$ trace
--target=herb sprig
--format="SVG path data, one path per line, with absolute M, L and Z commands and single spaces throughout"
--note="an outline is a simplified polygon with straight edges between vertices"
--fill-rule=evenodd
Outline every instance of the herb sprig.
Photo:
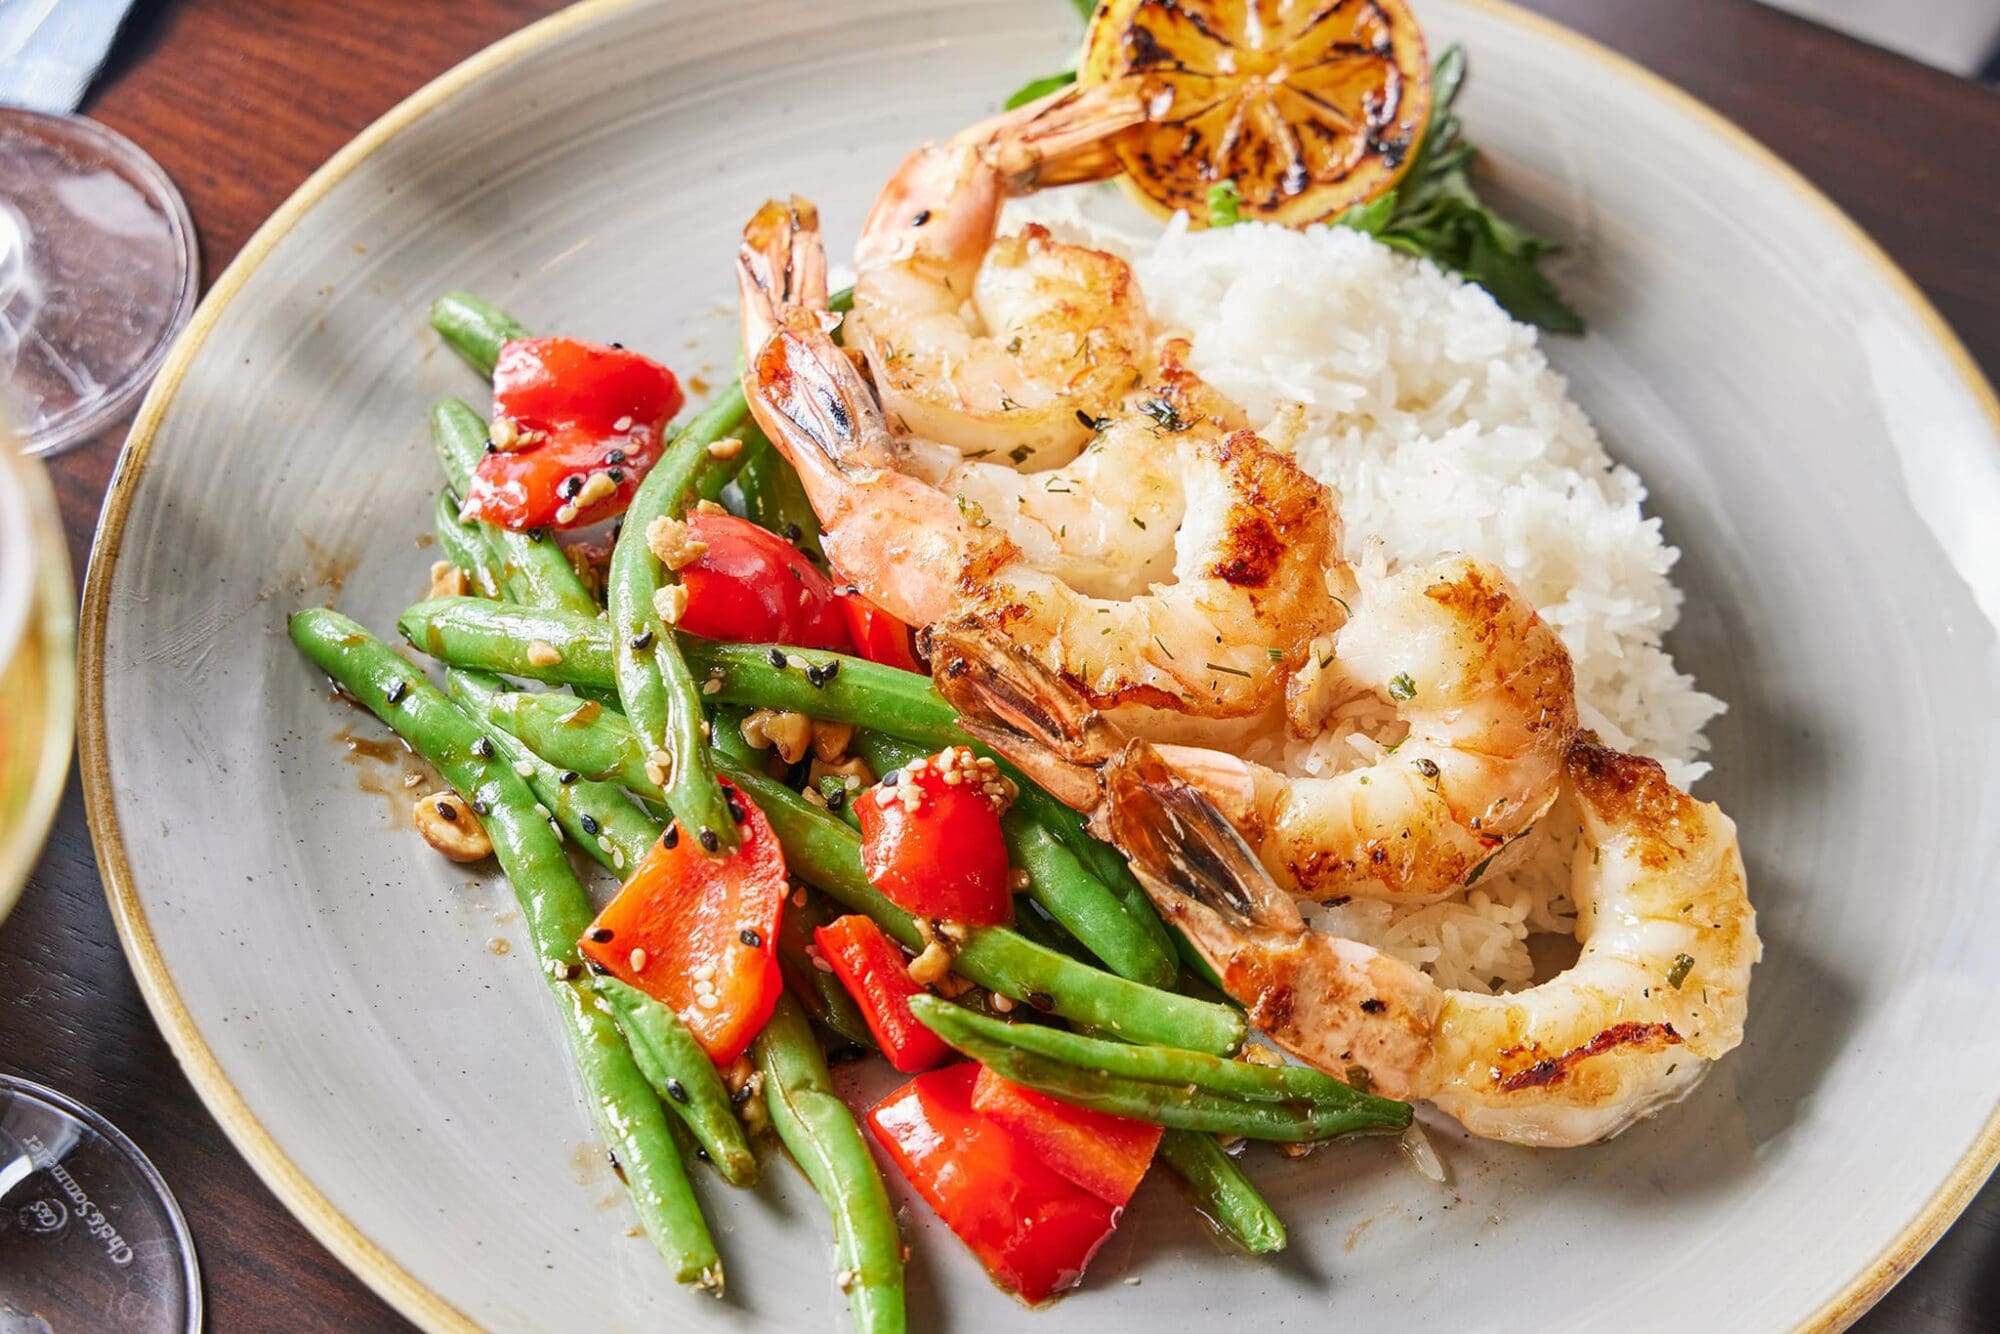
M 1333 224 L 1360 231 L 1404 253 L 1427 258 L 1481 286 L 1514 318 L 1553 332 L 1579 334 L 1586 324 L 1539 269 L 1540 260 L 1559 246 L 1497 215 L 1478 197 L 1467 171 L 1478 150 L 1464 139 L 1453 106 L 1465 80 L 1466 58 L 1463 49 L 1455 44 L 1442 53 L 1433 69 L 1431 114 L 1409 169 L 1397 187 L 1334 218 Z

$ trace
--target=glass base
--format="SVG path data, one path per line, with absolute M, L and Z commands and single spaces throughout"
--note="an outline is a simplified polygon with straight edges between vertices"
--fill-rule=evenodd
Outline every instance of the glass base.
M 180 1210 L 159 1173 L 133 1143 L 96 1113 L 53 1090 L 0 1074 L 0 1334 L 67 1334 L 71 1331 L 199 1331 L 202 1312 L 199 1273 L 192 1239 Z
M 198 262 L 194 230 L 184 203 L 162 169 L 126 138 L 90 120 L 0 107 L 0 382 L 11 377 L 17 427 L 29 454 L 58 451 L 99 431 L 131 407 L 158 371 L 169 346 L 195 306 Z

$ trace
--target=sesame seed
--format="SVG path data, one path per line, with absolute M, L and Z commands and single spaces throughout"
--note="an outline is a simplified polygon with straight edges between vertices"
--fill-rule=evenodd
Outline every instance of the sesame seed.
M 782 669 L 787 665 L 786 658 L 782 651 L 776 648 L 771 648 L 768 653 L 768 660 L 774 668 Z
M 644 971 L 647 961 L 647 953 L 643 948 L 636 947 L 631 950 L 628 958 L 629 965 L 634 972 Z
M 600 832 L 601 827 L 599 823 L 593 816 L 586 812 L 580 815 L 579 822 L 585 833 L 595 836 Z
M 761 948 L 762 938 L 756 930 L 746 928 L 739 933 L 739 938 L 744 945 L 753 949 Z
M 559 783 L 566 785 L 574 784 L 578 781 L 580 776 L 577 771 L 571 770 L 564 770 L 558 776 Z
M 677 824 L 670 824 L 664 832 L 659 840 L 662 847 L 669 849 L 675 848 L 679 840 L 679 832 Z
M 387 704 L 394 705 L 400 702 L 408 692 L 409 687 L 407 681 L 399 679 L 392 683 L 385 693 L 384 697 Z
M 717 996 L 712 992 L 697 996 L 697 1003 L 701 1008 L 710 1009 L 718 1008 L 719 1002 Z
M 634 636 L 628 641 L 631 648 L 636 651 L 640 651 L 650 646 L 655 636 L 651 630 L 646 630 Z
M 613 932 L 609 928 L 594 928 L 588 932 L 588 939 L 596 943 L 607 943 L 613 939 Z
M 666 1090 L 670 1098 L 677 1102 L 685 1104 L 690 1101 L 689 1095 L 679 1079 L 670 1077 L 666 1083 Z
M 490 740 L 484 737 L 479 737 L 472 745 L 472 753 L 476 756 L 483 759 L 491 759 L 494 755 L 494 748 Z
M 719 837 L 713 829 L 708 827 L 702 827 L 698 833 L 698 840 L 704 850 L 711 853 L 717 852 L 719 846 Z
M 528 778 L 533 776 L 535 769 L 533 762 L 523 759 L 516 762 L 513 767 L 516 774 L 523 778 Z

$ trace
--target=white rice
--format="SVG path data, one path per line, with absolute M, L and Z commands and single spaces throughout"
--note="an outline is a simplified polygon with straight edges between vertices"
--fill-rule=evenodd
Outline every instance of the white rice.
M 1574 658 L 1581 719 L 1610 745 L 1659 758 L 1682 787 L 1705 774 L 1703 727 L 1725 707 L 1676 669 L 1660 640 L 1677 619 L 1682 596 L 1668 578 L 1678 554 L 1643 510 L 1645 484 L 1633 470 L 1613 462 L 1542 352 L 1533 329 L 1512 321 L 1482 289 L 1342 228 L 1292 230 L 1256 224 L 1193 232 L 1178 221 L 1151 242 L 1083 222 L 1072 191 L 1031 209 L 1058 231 L 1132 254 L 1143 291 L 1158 320 L 1192 334 L 1194 368 L 1262 423 L 1298 411 L 1291 438 L 1301 463 L 1338 491 L 1349 559 L 1363 561 L 1375 543 L 1390 566 L 1462 551 L 1502 567 L 1560 634 Z M 1576 822 L 1560 808 L 1459 899 L 1408 909 L 1357 900 L 1318 912 L 1319 924 L 1421 964 L 1447 986 L 1513 988 L 1534 979 L 1527 936 L 1574 928 L 1567 886 Z M 1325 772 L 1369 761 L 1373 750 L 1367 708 L 1285 756 L 1297 770 Z

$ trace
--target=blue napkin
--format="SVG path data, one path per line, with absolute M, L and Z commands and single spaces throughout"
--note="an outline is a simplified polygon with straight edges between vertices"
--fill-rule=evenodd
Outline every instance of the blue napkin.
M 75 111 L 105 58 L 132 0 L 0 0 L 0 103 L 59 115 Z

